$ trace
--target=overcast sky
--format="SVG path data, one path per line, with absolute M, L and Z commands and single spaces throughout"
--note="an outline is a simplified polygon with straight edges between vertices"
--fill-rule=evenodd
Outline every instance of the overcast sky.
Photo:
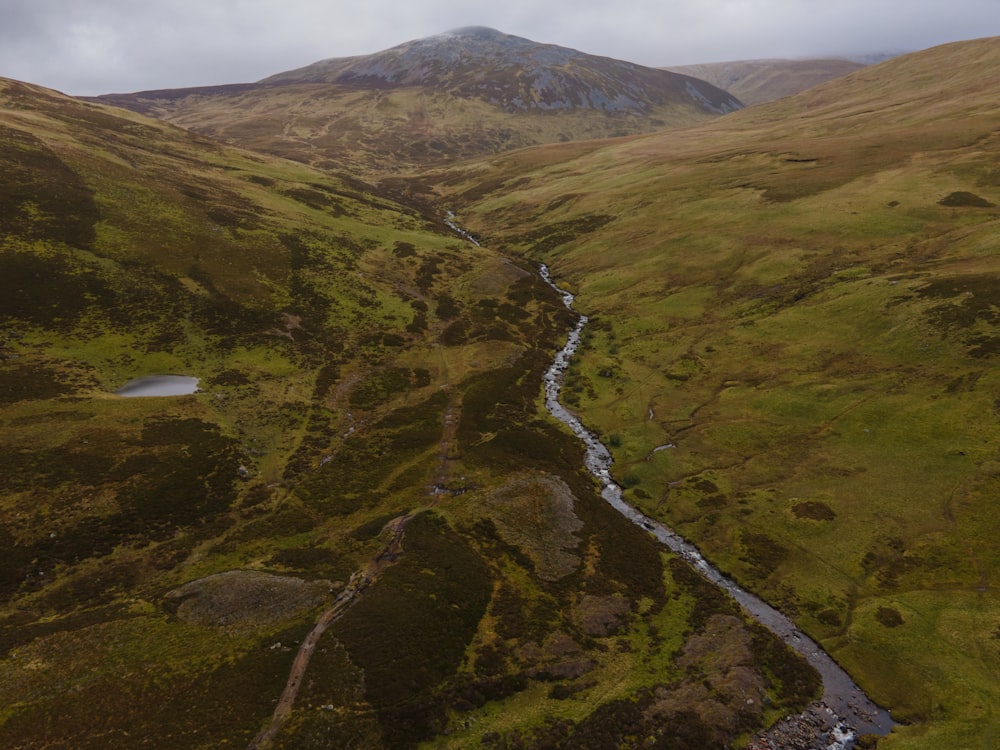
M 1000 35 L 1000 4 L 993 0 L 464 0 L 105 0 L 0 0 L 0 76 L 41 84 L 75 96 L 252 81 L 322 59 L 372 53 L 412 40 L 467 25 L 483 25 L 530 39 L 653 66 L 778 57 L 811 57 L 919 50 L 945 42 Z

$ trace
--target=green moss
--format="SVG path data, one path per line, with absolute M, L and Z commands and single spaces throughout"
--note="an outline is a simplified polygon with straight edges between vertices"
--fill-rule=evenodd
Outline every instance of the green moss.
M 120 664 L 127 648 L 143 648 L 143 640 L 160 638 L 160 647 L 151 648 L 152 640 L 146 641 L 148 673 L 125 680 L 106 669 L 91 676 L 69 673 L 65 675 L 77 684 L 70 693 L 56 692 L 22 709 L 0 726 L 0 741 L 10 745 L 93 748 L 106 747 L 108 742 L 128 744 L 134 736 L 154 737 L 165 746 L 189 747 L 194 744 L 249 744 L 261 723 L 273 711 L 273 699 L 282 688 L 295 651 L 261 647 L 232 655 L 231 659 L 179 672 L 156 662 L 163 645 L 175 649 L 174 658 L 186 653 L 190 659 L 200 652 L 197 646 L 186 647 L 169 626 L 135 618 L 127 629 L 106 626 L 103 631 L 114 636 L 121 650 L 112 652 L 110 664 Z M 292 642 L 302 637 L 304 630 L 299 628 L 275 635 L 276 641 Z M 56 705 L 61 721 L 51 718 Z M 121 722 L 108 722 L 108 717 L 121 717 Z

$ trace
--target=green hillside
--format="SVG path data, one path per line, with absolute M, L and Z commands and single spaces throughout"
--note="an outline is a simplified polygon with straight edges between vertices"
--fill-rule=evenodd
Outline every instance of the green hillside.
M 606 437 L 629 500 L 692 540 L 720 567 L 791 614 L 833 654 L 874 698 L 905 723 L 879 748 L 993 748 L 1000 738 L 1000 602 L 995 591 L 1000 559 L 995 539 L 1000 523 L 1000 376 L 996 365 L 1000 350 L 1000 105 L 986 81 L 1000 66 L 1000 38 L 949 45 L 888 61 L 772 104 L 755 107 L 698 127 L 610 143 L 566 144 L 459 167 L 411 182 L 412 191 L 447 196 L 492 246 L 547 263 L 593 321 L 583 351 L 566 385 L 583 421 Z
M 478 747 L 635 745 L 727 747 L 816 696 L 817 676 L 761 628 L 747 624 L 729 601 L 603 503 L 582 467 L 582 447 L 540 409 L 540 377 L 573 320 L 531 264 L 467 242 L 444 226 L 442 209 L 415 210 L 357 179 L 227 147 L 167 124 L 3 79 L 0 96 L 0 746 L 12 748 L 216 747 Z M 114 393 L 132 378 L 163 374 L 197 377 L 200 390 L 185 396 L 127 398 Z

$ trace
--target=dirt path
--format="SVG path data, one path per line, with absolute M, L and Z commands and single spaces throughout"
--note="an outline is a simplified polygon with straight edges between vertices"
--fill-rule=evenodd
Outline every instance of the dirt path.
M 452 393 L 448 404 L 443 414 L 442 438 L 439 444 L 439 460 L 432 487 L 432 494 L 439 494 L 448 492 L 447 486 L 451 473 L 450 462 L 457 446 L 456 439 L 457 428 L 461 417 L 462 394 L 459 390 Z
M 293 662 L 287 682 L 270 721 L 248 746 L 248 750 L 262 750 L 270 745 L 290 715 L 306 671 L 317 644 L 327 628 L 343 615 L 361 593 L 376 581 L 382 572 L 396 561 L 402 550 L 402 541 L 405 528 L 411 517 L 406 515 L 391 520 L 384 528 L 392 532 L 392 537 L 385 547 L 371 560 L 366 568 L 353 574 L 347 586 L 338 594 L 331 607 L 322 612 L 313 628 L 304 639 Z

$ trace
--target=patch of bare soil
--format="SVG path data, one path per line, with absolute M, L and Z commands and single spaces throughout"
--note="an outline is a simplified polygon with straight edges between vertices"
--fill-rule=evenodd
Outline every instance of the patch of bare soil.
M 600 596 L 587 594 L 582 597 L 576 608 L 576 613 L 581 628 L 586 635 L 593 637 L 605 637 L 613 634 L 626 624 L 627 618 L 631 610 L 631 601 L 624 597 L 619 595 Z
M 521 645 L 517 652 L 518 659 L 526 666 L 526 674 L 534 678 L 547 679 L 576 679 L 593 670 L 596 665 L 594 660 L 586 656 L 581 645 L 568 634 L 560 631 L 550 635 L 542 645 L 530 642 Z

